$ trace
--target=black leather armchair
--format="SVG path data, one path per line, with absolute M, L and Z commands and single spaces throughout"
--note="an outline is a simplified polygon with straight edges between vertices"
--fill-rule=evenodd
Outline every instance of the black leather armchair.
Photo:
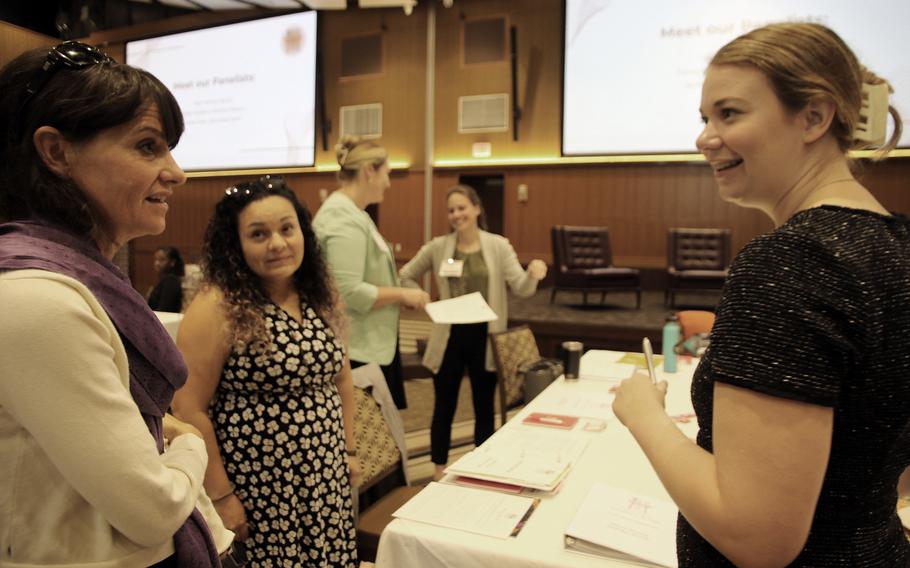
M 665 304 L 674 308 L 676 293 L 682 291 L 708 291 L 721 289 L 727 277 L 731 253 L 731 233 L 730 229 L 702 228 L 669 228 L 667 240 L 668 280 L 665 295 Z
M 592 291 L 601 293 L 601 304 L 608 291 L 634 291 L 636 295 L 636 309 L 640 308 L 641 300 L 640 272 L 638 269 L 613 266 L 613 262 L 608 230 L 606 227 L 560 226 L 553 226 L 551 231 L 554 263 L 554 285 L 550 300 L 551 304 L 559 290 L 571 290 L 583 292 L 583 302 L 587 306 L 587 294 Z

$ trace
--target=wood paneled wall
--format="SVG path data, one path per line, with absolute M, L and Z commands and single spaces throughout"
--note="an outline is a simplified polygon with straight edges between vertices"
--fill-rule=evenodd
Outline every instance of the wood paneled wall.
M 436 82 L 434 137 L 436 160 L 462 160 L 471 158 L 471 145 L 475 142 L 491 142 L 493 159 L 540 156 L 554 157 L 560 155 L 561 100 L 562 3 L 552 0 L 458 0 L 452 9 L 437 9 Z M 504 16 L 508 26 L 516 27 L 518 52 L 518 101 L 523 116 L 519 124 L 519 141 L 512 141 L 512 132 L 457 133 L 458 97 L 463 96 L 502 93 L 510 93 L 511 69 L 508 57 L 509 39 L 506 35 L 507 59 L 502 62 L 466 66 L 462 64 L 462 21 L 490 16 Z
M 528 167 L 474 170 L 437 170 L 434 176 L 433 233 L 440 234 L 446 230 L 444 195 L 446 189 L 457 182 L 459 174 L 468 173 L 502 174 L 505 178 L 504 199 L 504 231 L 524 263 L 535 257 L 551 262 L 550 226 L 557 224 L 594 225 L 609 227 L 615 263 L 640 267 L 662 267 L 666 261 L 666 234 L 669 227 L 715 227 L 732 229 L 733 250 L 737 251 L 753 237 L 772 228 L 771 220 L 758 210 L 742 208 L 725 202 L 719 198 L 710 168 L 705 164 L 605 164 L 596 165 Z M 910 163 L 904 158 L 879 163 L 863 162 L 858 164 L 859 178 L 889 210 L 910 214 Z M 528 185 L 529 200 L 523 204 L 517 200 L 518 184 Z
M 410 164 L 413 169 L 421 170 L 424 166 L 425 91 L 426 72 L 426 10 L 415 10 L 411 16 L 406 16 L 401 9 L 375 9 L 320 13 L 320 44 L 325 80 L 326 111 L 331 125 L 328 152 L 321 151 L 321 138 L 317 143 L 317 164 L 337 164 L 332 146 L 338 141 L 340 124 L 339 110 L 341 106 L 377 103 L 383 104 L 383 134 L 381 142 L 389 152 L 391 161 Z M 383 39 L 383 73 L 359 78 L 340 78 L 342 38 L 380 32 Z
M 0 21 L 0 68 L 23 52 L 40 47 L 48 47 L 56 44 L 58 40 L 5 22 Z

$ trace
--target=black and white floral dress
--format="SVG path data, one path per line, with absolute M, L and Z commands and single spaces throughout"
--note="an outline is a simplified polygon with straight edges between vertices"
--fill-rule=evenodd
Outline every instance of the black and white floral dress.
M 232 350 L 224 367 L 217 394 L 210 410 L 226 471 L 246 511 L 250 534 L 248 556 L 253 567 L 356 566 L 356 539 L 344 438 L 341 401 L 334 379 L 343 366 L 344 353 L 342 345 L 312 308 L 302 303 L 303 322 L 299 323 L 275 304 L 265 306 L 266 324 L 276 349 L 263 354 L 247 347 L 244 351 Z

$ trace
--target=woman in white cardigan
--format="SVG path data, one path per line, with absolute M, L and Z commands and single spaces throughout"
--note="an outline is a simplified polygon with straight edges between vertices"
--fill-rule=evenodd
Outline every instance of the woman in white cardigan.
M 433 270 L 441 300 L 479 291 L 498 316 L 497 320 L 488 323 L 455 325 L 437 324 L 433 326 L 423 361 L 424 366 L 433 371 L 435 400 L 431 431 L 431 458 L 436 467 L 435 479 L 440 479 L 447 461 L 451 438 L 451 428 L 465 366 L 470 376 L 475 417 L 475 444 L 479 445 L 493 433 L 494 420 L 495 369 L 487 338 L 488 333 L 506 329 L 508 321 L 506 283 L 517 296 L 525 297 L 534 294 L 539 281 L 546 277 L 547 265 L 538 258 L 530 262 L 526 271 L 521 267 L 513 248 L 504 237 L 487 232 L 483 208 L 476 192 L 470 187 L 459 185 L 448 190 L 446 200 L 451 233 L 435 238 L 421 248 L 417 255 L 400 270 L 402 285 L 418 288 L 417 280 L 429 271 Z

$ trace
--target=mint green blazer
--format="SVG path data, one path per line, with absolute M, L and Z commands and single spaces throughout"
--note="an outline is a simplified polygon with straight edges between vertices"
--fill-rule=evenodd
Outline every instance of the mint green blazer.
M 391 247 L 382 237 L 369 215 L 344 194 L 335 191 L 327 198 L 314 217 L 313 226 L 327 264 L 344 303 L 350 329 L 348 346 L 350 359 L 361 362 L 375 362 L 381 365 L 388 365 L 393 359 L 398 338 L 399 304 L 391 304 L 374 309 L 379 287 L 400 287 Z

